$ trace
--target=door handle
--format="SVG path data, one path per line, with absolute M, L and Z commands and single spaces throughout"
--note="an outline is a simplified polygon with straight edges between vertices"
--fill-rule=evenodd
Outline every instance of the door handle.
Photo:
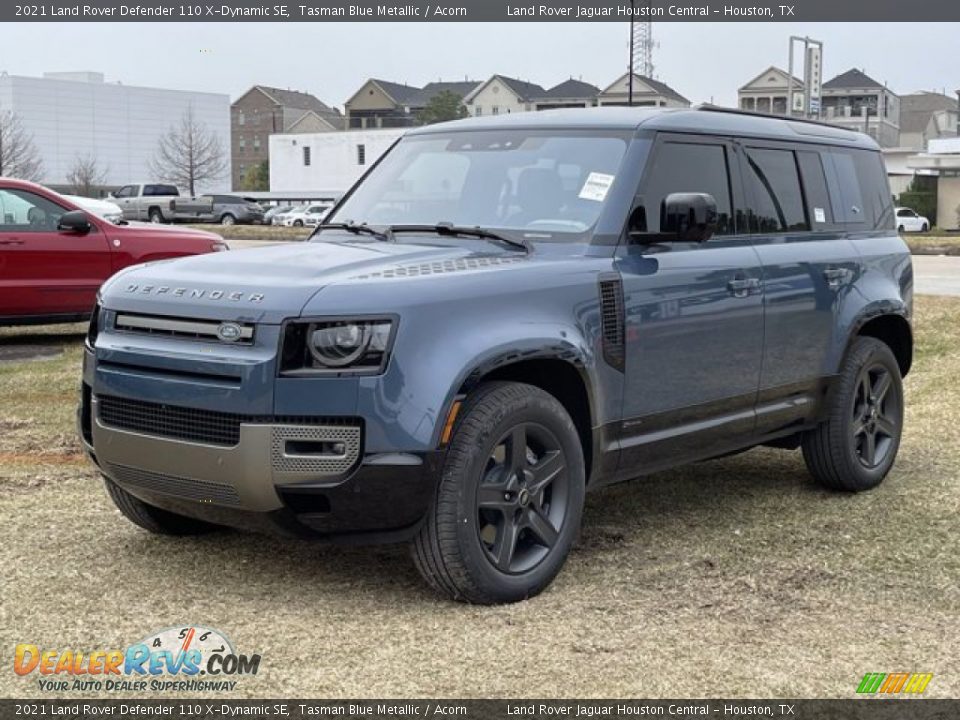
M 11 239 L 7 240 L 0 240 L 0 245 L 10 246 L 15 245 L 24 245 L 23 241 L 16 239 Z
M 826 280 L 829 287 L 833 289 L 839 288 L 848 278 L 850 274 L 849 270 L 845 268 L 828 268 L 823 271 L 823 275 Z
M 761 288 L 761 282 L 759 278 L 736 278 L 729 281 L 727 284 L 728 291 L 735 297 L 740 298 L 744 298 Z

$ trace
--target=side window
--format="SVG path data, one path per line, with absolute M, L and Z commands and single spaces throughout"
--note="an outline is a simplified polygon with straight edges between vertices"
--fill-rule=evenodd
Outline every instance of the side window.
M 915 217 L 915 213 L 911 210 L 907 209 L 901 209 L 897 211 L 897 217 L 903 217 L 910 218 Z
M 133 186 L 128 185 L 120 188 L 114 196 L 118 198 L 124 198 L 133 196 Z
M 750 148 L 747 152 L 747 181 L 751 188 L 752 202 L 750 216 L 750 228 L 752 233 L 773 233 L 811 230 L 805 210 L 795 153 L 789 150 Z
M 824 153 L 824 162 L 829 161 L 832 165 L 834 174 L 828 176 L 828 180 L 835 218 L 837 223 L 857 225 L 864 225 L 866 221 L 863 197 L 857 172 L 853 157 L 848 151 L 829 151 Z
M 736 233 L 736 225 L 734 220 L 726 149 L 723 145 L 684 143 L 668 141 L 659 148 L 653 165 L 644 184 L 643 203 L 647 232 L 660 232 L 661 206 L 666 197 L 672 193 L 707 193 L 713 196 L 717 203 L 718 217 L 717 235 L 731 235 Z
M 879 152 L 860 150 L 853 151 L 855 166 L 864 203 L 864 211 L 865 221 L 870 229 L 893 229 L 894 225 L 892 197 L 887 179 L 885 165 Z
M 801 174 L 808 214 L 813 230 L 824 230 L 833 225 L 833 213 L 825 173 L 820 154 L 815 151 L 798 151 L 796 155 Z
M 61 216 L 67 211 L 63 208 L 43 197 L 30 192 L 18 189 L 0 190 L 0 231 L 14 232 L 51 232 L 56 231 Z

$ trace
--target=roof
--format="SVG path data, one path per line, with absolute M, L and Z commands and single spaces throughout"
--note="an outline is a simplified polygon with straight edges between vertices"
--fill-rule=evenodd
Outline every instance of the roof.
M 786 81 L 786 78 L 791 77 L 794 85 L 803 87 L 803 81 L 799 78 L 795 76 L 791 76 L 788 72 L 776 66 L 772 65 L 754 77 L 738 89 L 742 91 L 746 90 L 753 84 L 765 76 L 772 72 L 781 75 Z
M 448 82 L 444 81 L 432 82 L 425 85 L 413 99 L 412 106 L 417 107 L 425 107 L 434 97 L 443 92 L 450 92 L 462 98 L 464 98 L 480 85 L 480 81 L 475 81 L 468 80 Z
M 853 68 L 823 83 L 822 88 L 827 90 L 832 89 L 875 88 L 882 88 L 884 85 L 872 79 L 859 69 Z
M 926 131 L 935 113 L 947 111 L 955 113 L 959 110 L 957 100 L 949 96 L 934 92 L 921 92 L 907 95 L 901 97 L 900 129 L 902 133 L 916 133 Z
M 477 117 L 420 127 L 406 131 L 408 136 L 426 135 L 454 131 L 516 129 L 589 129 L 636 132 L 641 129 L 646 130 L 676 132 L 700 132 L 714 134 L 777 139 L 878 149 L 876 142 L 864 134 L 824 124 L 705 106 L 690 108 L 607 107 L 562 109 Z
M 255 85 L 253 89 L 259 90 L 281 106 L 305 110 L 312 110 L 321 114 L 340 113 L 321 101 L 312 94 L 298 91 L 283 89 L 260 85 Z
M 575 80 L 571 78 L 547 90 L 541 97 L 545 99 L 578 98 L 588 99 L 597 97 L 601 92 L 599 88 L 591 84 L 579 80 Z
M 547 92 L 542 86 L 503 75 L 495 74 L 485 81 L 476 86 L 464 100 L 470 101 L 480 90 L 488 85 L 495 80 L 499 80 L 510 88 L 513 93 L 522 101 L 526 101 L 537 97 L 541 97 Z
M 399 105 L 414 105 L 413 101 L 423 89 L 413 86 L 374 78 L 369 81 L 376 83 L 393 101 Z
M 665 83 L 645 76 L 634 73 L 633 77 L 649 87 L 660 96 L 688 104 L 691 102 Z M 602 91 L 601 95 L 610 94 L 612 88 L 619 84 L 622 80 L 629 77 L 629 72 L 620 76 L 609 85 Z

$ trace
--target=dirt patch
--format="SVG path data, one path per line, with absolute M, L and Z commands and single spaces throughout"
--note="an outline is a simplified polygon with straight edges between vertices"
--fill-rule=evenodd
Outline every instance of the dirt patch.
M 44 345 L 0 345 L 0 363 L 5 363 L 23 361 L 47 360 L 59 357 L 63 354 L 63 348 L 54 346 Z

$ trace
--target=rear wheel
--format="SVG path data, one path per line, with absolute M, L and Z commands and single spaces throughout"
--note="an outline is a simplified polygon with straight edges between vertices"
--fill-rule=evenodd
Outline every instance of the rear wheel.
M 856 339 L 847 356 L 832 399 L 828 417 L 813 430 L 805 434 L 802 445 L 804 457 L 809 470 L 816 481 L 827 488 L 855 492 L 875 487 L 886 477 L 896 457 L 902 433 L 904 403 L 901 374 L 895 357 L 887 345 L 873 338 L 861 337 Z
M 231 213 L 226 213 L 221 217 L 220 222 L 223 225 L 233 225 L 236 223 L 236 219 Z
M 899 225 L 898 228 L 898 232 L 903 233 L 905 232 L 905 228 L 903 225 Z
M 929 227 L 927 223 L 923 223 L 921 228 L 921 232 L 927 232 L 929 229 Z
M 555 398 L 538 388 L 524 384 L 499 382 L 484 385 L 468 398 L 449 448 L 437 494 L 423 528 L 411 545 L 418 570 L 433 588 L 457 600 L 486 604 L 518 601 L 540 593 L 562 568 L 579 528 L 583 506 L 585 478 L 583 455 L 577 431 L 565 409 Z
M 293 221 L 293 226 L 298 227 L 302 227 L 304 224 L 303 220 L 298 219 Z
M 215 526 L 198 520 L 173 513 L 148 504 L 142 501 L 121 488 L 109 478 L 104 477 L 106 488 L 115 505 L 126 518 L 143 529 L 155 534 L 178 536 L 196 535 L 214 530 Z
M 158 224 L 163 222 L 164 218 L 162 212 L 158 209 L 154 208 L 149 211 L 148 219 L 152 223 Z

